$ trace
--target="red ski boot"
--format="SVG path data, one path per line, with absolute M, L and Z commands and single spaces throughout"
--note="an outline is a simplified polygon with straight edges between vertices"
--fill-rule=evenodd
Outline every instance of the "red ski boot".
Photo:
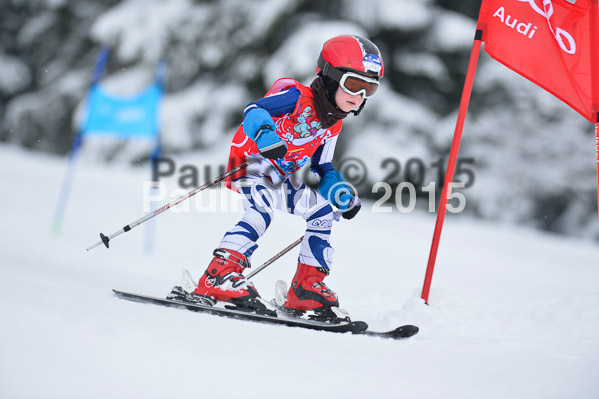
M 284 307 L 294 315 L 313 320 L 336 322 L 350 320 L 346 312 L 338 307 L 339 303 L 336 294 L 326 286 L 323 280 L 329 273 L 326 269 L 299 263 L 298 264 L 297 270 L 288 293 Z
M 244 269 L 250 266 L 247 258 L 243 255 L 235 251 L 227 249 L 218 249 L 214 251 L 214 257 L 198 283 L 198 286 L 192 294 L 211 298 L 218 301 L 228 302 L 236 305 L 239 310 L 249 311 L 272 316 L 276 316 L 276 311 L 270 304 L 262 299 L 252 283 L 246 280 L 242 273 Z

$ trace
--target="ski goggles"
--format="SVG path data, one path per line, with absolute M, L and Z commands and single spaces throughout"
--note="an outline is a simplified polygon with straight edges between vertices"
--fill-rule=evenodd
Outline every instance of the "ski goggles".
M 345 92 L 349 94 L 354 95 L 362 94 L 363 98 L 366 99 L 372 97 L 378 88 L 379 87 L 379 83 L 377 79 L 367 77 L 356 73 L 350 72 L 344 73 L 339 82 L 340 86 Z

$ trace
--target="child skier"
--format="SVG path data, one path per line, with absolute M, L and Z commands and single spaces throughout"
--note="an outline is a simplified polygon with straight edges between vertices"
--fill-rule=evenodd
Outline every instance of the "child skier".
M 379 49 L 369 40 L 355 35 L 341 35 L 325 41 L 317 63 L 317 78 L 307 87 L 290 78 L 276 80 L 264 98 L 249 104 L 244 111 L 244 121 L 233 138 L 229 161 L 229 170 L 251 159 L 251 165 L 229 178 L 226 184 L 242 194 L 245 213 L 241 221 L 225 234 L 214 253 L 214 258 L 193 290 L 175 287 L 169 298 L 206 303 L 226 301 L 243 310 L 276 316 L 273 306 L 261 298 L 253 284 L 245 279 L 242 272 L 250 266 L 249 259 L 258 246 L 257 241 L 265 233 L 273 218 L 274 208 L 306 219 L 307 227 L 301 246 L 297 269 L 288 292 L 284 307 L 299 315 L 308 312 L 313 319 L 329 321 L 338 320 L 347 316 L 338 310 L 339 303 L 336 294 L 327 287 L 322 280 L 330 273 L 333 250 L 329 244 L 335 205 L 346 219 L 352 219 L 360 209 L 360 201 L 340 172 L 336 170 L 331 162 L 343 119 L 350 113 L 359 114 L 368 98 L 374 94 L 383 75 L 383 61 Z M 297 180 L 293 173 L 310 160 L 312 171 L 319 177 L 318 193 Z

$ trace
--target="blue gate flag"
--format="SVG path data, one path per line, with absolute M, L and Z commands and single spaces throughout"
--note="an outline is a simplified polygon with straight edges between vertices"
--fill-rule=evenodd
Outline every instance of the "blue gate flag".
M 154 165 L 160 156 L 161 150 L 159 124 L 159 108 L 163 93 L 163 87 L 166 77 L 166 61 L 161 59 L 157 65 L 154 82 L 140 93 L 133 95 L 126 96 L 111 94 L 100 84 L 110 51 L 107 47 L 102 47 L 99 52 L 94 66 L 93 73 L 84 108 L 83 117 L 70 151 L 68 163 L 55 212 L 53 224 L 53 232 L 57 235 L 60 231 L 73 179 L 77 159 L 86 136 L 110 136 L 123 140 L 134 138 L 149 139 L 154 141 L 154 148 L 150 156 L 150 166 Z M 151 248 L 151 232 L 146 236 L 146 249 Z
M 136 137 L 152 138 L 158 135 L 158 109 L 162 95 L 162 87 L 157 81 L 140 93 L 132 96 L 116 96 L 109 93 L 99 84 L 94 84 L 90 89 L 87 99 L 82 133 L 87 136 L 108 135 L 122 139 Z

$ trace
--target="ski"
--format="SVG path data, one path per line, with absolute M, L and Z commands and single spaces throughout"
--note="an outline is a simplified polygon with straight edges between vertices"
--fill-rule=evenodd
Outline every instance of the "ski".
M 113 289 L 113 291 L 119 298 L 142 303 L 149 303 L 169 307 L 179 308 L 221 316 L 240 320 L 244 320 L 316 330 L 340 333 L 348 333 L 372 336 L 384 338 L 397 339 L 407 338 L 414 335 L 418 332 L 418 327 L 409 325 L 399 327 L 393 330 L 384 332 L 377 332 L 368 330 L 368 324 L 362 321 L 343 322 L 334 324 L 322 322 L 299 319 L 287 317 L 283 315 L 276 317 L 237 310 L 227 303 L 219 302 L 213 306 L 172 300 L 163 298 L 133 293 Z

